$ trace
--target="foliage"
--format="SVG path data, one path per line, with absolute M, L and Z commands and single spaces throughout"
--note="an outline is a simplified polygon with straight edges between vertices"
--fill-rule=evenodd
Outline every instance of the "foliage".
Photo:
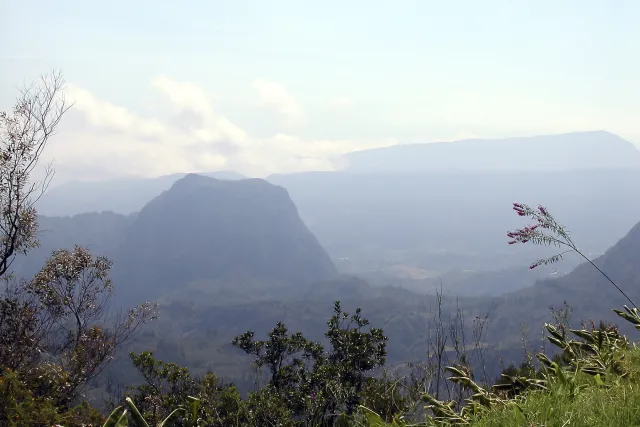
M 203 425 L 203 420 L 198 417 L 198 409 L 200 405 L 200 400 L 188 395 L 186 403 L 179 406 L 169 413 L 167 417 L 155 423 L 151 424 L 158 427 L 168 427 L 172 426 L 189 427 L 197 427 Z M 150 425 L 148 421 L 140 412 L 131 398 L 126 397 L 125 402 L 126 406 L 120 406 L 114 409 L 106 421 L 103 427 L 126 427 L 130 416 L 134 423 L 138 427 L 149 427 Z
M 249 331 L 237 337 L 233 342 L 235 346 L 256 357 L 254 364 L 256 368 L 267 367 L 270 377 L 267 387 L 280 397 L 294 416 L 308 422 L 314 422 L 333 425 L 337 420 L 336 415 L 343 412 L 348 416 L 353 416 L 363 397 L 365 389 L 374 390 L 372 375 L 373 370 L 385 364 L 387 339 L 380 328 L 369 328 L 369 321 L 362 317 L 360 308 L 353 315 L 343 311 L 338 301 L 334 305 L 334 313 L 328 322 L 328 329 L 325 335 L 330 349 L 325 349 L 323 345 L 309 341 L 300 333 L 290 334 L 284 324 L 279 323 L 269 332 L 267 341 L 255 340 L 255 332 Z
M 574 378 L 575 388 L 581 389 L 579 394 L 572 394 L 562 382 L 551 383 L 546 390 L 530 392 L 523 398 L 496 410 L 489 411 L 481 416 L 471 420 L 472 425 L 478 427 L 519 426 L 526 427 L 574 425 L 578 426 L 627 426 L 636 425 L 640 416 L 640 386 L 637 373 L 640 366 L 640 352 L 634 348 L 623 352 L 626 366 L 630 374 L 625 380 L 614 376 L 608 380 L 600 380 L 596 377 L 578 373 Z
M 202 419 L 206 426 L 214 426 L 237 425 L 240 420 L 246 418 L 248 412 L 246 404 L 242 400 L 234 385 L 223 385 L 211 371 L 200 377 L 194 376 L 186 368 L 154 358 L 152 352 L 144 352 L 139 354 L 131 353 L 130 356 L 135 366 L 144 378 L 145 384 L 129 388 L 130 398 L 142 415 L 146 419 L 152 424 L 156 424 L 170 415 L 172 410 L 192 398 L 197 398 L 199 403 L 196 409 L 197 415 L 196 419 Z
M 29 384 L 22 381 L 18 372 L 5 368 L 0 377 L 0 426 L 50 426 L 56 424 L 63 424 L 70 427 L 85 425 L 99 425 L 103 418 L 101 414 L 85 403 L 69 409 L 62 409 L 57 406 L 55 399 L 47 393 L 30 389 Z M 50 391 L 55 392 L 56 388 L 52 382 L 57 379 L 49 377 Z M 43 376 L 48 373 L 42 372 Z
M 57 250 L 33 280 L 12 284 L 0 299 L 0 340 L 7 344 L 0 352 L 0 365 L 20 373 L 24 381 L 33 385 L 33 390 L 55 399 L 56 406 L 70 407 L 92 379 L 96 377 L 109 362 L 116 349 L 132 336 L 138 327 L 155 317 L 155 307 L 151 304 L 145 304 L 130 310 L 122 319 L 108 316 L 107 309 L 112 287 L 108 275 L 111 264 L 105 258 L 95 257 L 84 248 L 77 247 L 72 250 Z M 60 381 L 44 382 L 43 370 L 55 374 Z

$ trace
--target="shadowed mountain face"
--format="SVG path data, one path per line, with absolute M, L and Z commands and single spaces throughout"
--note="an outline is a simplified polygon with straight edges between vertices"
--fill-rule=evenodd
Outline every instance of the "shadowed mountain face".
M 632 144 L 613 134 L 603 131 L 595 131 L 554 135 L 492 140 L 467 140 L 451 142 L 422 144 L 410 144 L 350 153 L 346 157 L 348 172 L 361 173 L 404 173 L 450 171 L 499 171 L 596 169 L 625 168 L 640 168 L 640 151 Z
M 182 178 L 187 174 L 181 173 L 146 179 L 140 178 L 121 179 L 96 182 L 70 182 L 50 189 L 37 203 L 38 213 L 49 216 L 58 216 L 73 215 L 81 213 L 111 211 L 118 213 L 127 214 L 139 211 L 149 201 L 172 186 L 178 180 Z M 236 180 L 245 179 L 242 175 L 229 171 L 220 171 L 201 175 L 223 180 Z
M 335 267 L 324 250 L 299 218 L 296 208 L 285 190 L 259 179 L 223 181 L 192 174 L 177 181 L 173 186 L 146 205 L 129 228 L 118 258 L 121 266 L 118 270 L 123 272 L 122 279 L 134 286 L 145 283 L 159 291 L 193 281 L 204 279 L 220 280 L 232 283 L 239 281 L 256 281 L 265 285 L 291 285 L 326 279 L 336 274 Z

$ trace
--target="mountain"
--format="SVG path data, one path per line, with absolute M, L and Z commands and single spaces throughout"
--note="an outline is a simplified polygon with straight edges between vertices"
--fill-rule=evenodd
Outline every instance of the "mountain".
M 118 213 L 127 214 L 139 211 L 145 204 L 188 174 L 182 173 L 145 179 L 141 178 L 133 178 L 91 182 L 71 182 L 52 188 L 43 195 L 36 205 L 39 213 L 46 216 L 61 216 L 92 212 L 112 211 Z M 223 180 L 240 180 L 246 177 L 231 171 L 220 171 L 218 172 L 206 173 L 202 175 Z
M 514 171 L 533 170 L 603 169 L 614 168 L 640 168 L 640 152 L 634 145 L 618 136 L 605 131 L 592 131 L 575 133 L 491 140 L 473 139 L 450 142 L 443 142 L 399 145 L 350 153 L 345 156 L 347 171 L 357 173 L 409 173 L 414 172 L 504 170 Z
M 295 206 L 284 189 L 258 179 L 225 181 L 193 174 L 177 180 L 169 189 L 152 200 L 138 213 L 125 234 L 123 242 L 116 258 L 118 276 L 130 289 L 149 297 L 194 281 L 202 280 L 222 282 L 229 286 L 239 286 L 243 283 L 266 286 L 294 285 L 332 278 L 337 272 L 328 255 L 300 219 Z

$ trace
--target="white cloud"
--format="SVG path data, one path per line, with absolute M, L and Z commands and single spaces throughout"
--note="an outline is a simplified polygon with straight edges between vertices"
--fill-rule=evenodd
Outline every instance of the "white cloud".
M 343 109 L 348 107 L 352 105 L 352 100 L 347 96 L 342 95 L 344 96 L 339 96 L 334 98 L 332 101 L 332 106 L 337 109 Z
M 262 78 L 254 79 L 253 86 L 257 91 L 259 97 L 258 106 L 275 109 L 285 120 L 286 125 L 294 125 L 306 122 L 306 117 L 301 107 L 287 91 L 282 84 L 275 82 L 266 80 Z
M 53 161 L 58 183 L 71 179 L 87 180 L 111 178 L 121 176 L 153 176 L 181 172 L 213 171 L 227 169 L 254 176 L 310 170 L 333 170 L 340 166 L 340 155 L 354 150 L 394 144 L 391 140 L 366 141 L 307 139 L 284 133 L 265 138 L 253 136 L 215 109 L 214 97 L 194 83 L 175 81 L 165 75 L 151 79 L 150 86 L 165 97 L 166 105 L 155 105 L 152 112 L 138 113 L 100 98 L 82 88 L 70 84 L 66 94 L 75 104 L 61 124 L 58 132 L 45 152 L 45 158 Z M 262 101 L 290 118 L 303 118 L 302 110 L 278 83 L 258 79 L 254 84 L 259 90 Z

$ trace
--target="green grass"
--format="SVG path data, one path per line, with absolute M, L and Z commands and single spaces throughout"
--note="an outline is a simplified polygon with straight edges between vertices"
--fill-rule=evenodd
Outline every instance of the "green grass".
M 578 382 L 588 386 L 573 397 L 560 387 L 552 384 L 547 391 L 531 392 L 509 405 L 490 410 L 470 424 L 475 427 L 517 426 L 530 427 L 564 427 L 572 426 L 607 427 L 640 426 L 640 349 L 627 351 L 625 364 L 630 374 L 629 378 L 611 379 L 605 387 L 597 384 L 595 378 L 583 374 L 578 377 Z

